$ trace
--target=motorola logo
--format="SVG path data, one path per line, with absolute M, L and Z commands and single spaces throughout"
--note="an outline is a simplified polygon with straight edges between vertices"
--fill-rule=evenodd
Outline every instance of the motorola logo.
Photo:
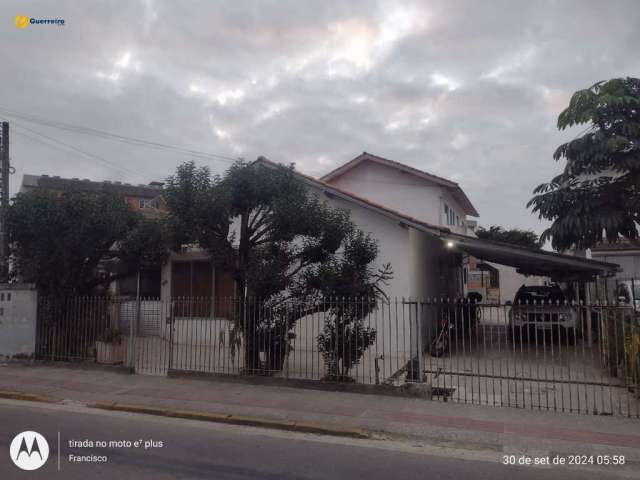
M 11 459 L 15 465 L 23 470 L 35 470 L 43 466 L 47 461 L 49 454 L 49 445 L 45 438 L 39 433 L 32 431 L 25 431 L 15 436 L 10 446 L 10 453 Z

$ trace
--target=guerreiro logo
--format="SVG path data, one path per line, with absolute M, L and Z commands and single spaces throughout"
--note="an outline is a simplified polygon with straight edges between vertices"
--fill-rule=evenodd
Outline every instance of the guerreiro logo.
M 28 25 L 50 25 L 65 26 L 65 20 L 61 18 L 57 18 L 41 19 L 27 16 L 22 14 L 18 14 L 15 18 L 15 23 L 17 28 L 21 29 L 25 29 Z
M 15 16 L 15 21 L 17 28 L 22 29 L 27 27 L 29 23 L 29 17 L 19 14 Z
M 16 466 L 23 470 L 35 470 L 43 466 L 47 461 L 49 454 L 49 446 L 47 441 L 40 433 L 33 431 L 24 431 L 15 436 L 10 446 L 10 453 L 11 459 Z

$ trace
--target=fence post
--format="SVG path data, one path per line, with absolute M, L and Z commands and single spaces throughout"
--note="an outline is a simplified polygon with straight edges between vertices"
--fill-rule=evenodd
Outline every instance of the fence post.
M 585 295 L 586 323 L 587 335 L 587 339 L 589 346 L 593 345 L 593 336 L 591 304 L 591 283 L 584 283 Z
M 174 301 L 172 297 L 170 297 L 169 304 L 170 313 L 169 314 L 169 326 L 170 330 L 169 339 L 169 354 L 167 370 L 172 370 L 173 354 L 173 339 L 175 322 L 174 311 Z
M 416 329 L 415 329 L 417 336 L 416 346 L 417 346 L 417 361 L 418 372 L 417 381 L 421 383 L 424 382 L 424 357 L 422 332 L 420 315 L 419 314 L 419 310 L 418 299 L 415 303 L 416 311 Z
M 129 365 L 133 372 L 135 372 L 135 333 L 139 322 L 140 310 L 140 270 L 138 270 L 137 277 L 136 300 L 136 309 L 135 316 L 130 321 L 129 349 Z

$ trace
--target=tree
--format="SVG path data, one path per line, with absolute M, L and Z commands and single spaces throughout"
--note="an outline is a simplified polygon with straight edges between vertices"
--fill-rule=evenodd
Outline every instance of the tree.
M 542 218 L 552 221 L 552 225 L 541 235 L 541 242 L 552 239 L 552 246 L 558 250 L 573 248 L 582 249 L 589 248 L 602 241 L 615 242 L 622 238 L 637 239 L 640 210 L 640 79 L 628 77 L 599 82 L 587 89 L 575 92 L 567 108 L 558 117 L 558 128 L 562 130 L 575 125 L 588 124 L 586 133 L 558 147 L 554 154 L 554 160 L 566 159 L 564 171 L 549 182 L 538 186 L 534 191 L 535 196 L 526 204 Z
M 375 328 L 365 325 L 365 319 L 377 306 L 378 297 L 386 297 L 380 286 L 393 276 L 389 264 L 375 272 L 369 267 L 378 255 L 378 244 L 369 236 L 358 230 L 350 233 L 345 241 L 342 255 L 336 256 L 326 263 L 311 271 L 307 279 L 309 287 L 319 292 L 325 297 L 331 299 L 326 310 L 327 316 L 323 330 L 318 336 L 317 341 L 327 367 L 327 380 L 350 381 L 349 373 L 352 368 L 357 365 L 367 349 L 375 343 L 377 332 Z
M 183 245 L 198 244 L 214 253 L 226 248 L 231 222 L 228 202 L 226 198 L 217 199 L 216 195 L 223 193 L 222 189 L 213 187 L 220 182 L 220 177 L 213 177 L 208 167 L 197 167 L 195 162 L 186 162 L 177 167 L 175 175 L 169 177 L 166 181 L 163 193 L 163 198 L 168 210 L 166 222 L 171 240 L 172 250 L 179 251 Z
M 136 214 L 136 226 L 126 233 L 123 238 L 116 243 L 115 247 L 110 250 L 111 258 L 119 272 L 118 276 L 129 275 L 133 272 L 156 268 L 165 262 L 169 254 L 171 246 L 167 233 L 166 223 L 161 219 L 147 218 L 140 214 Z M 107 281 L 112 281 L 116 275 L 112 275 Z
M 18 194 L 9 208 L 7 217 L 13 277 L 22 281 L 35 283 L 43 294 L 72 295 L 82 295 L 92 293 L 95 288 L 132 273 L 143 266 L 163 261 L 167 253 L 160 224 L 142 218 L 120 197 L 112 194 L 100 193 L 65 192 L 61 194 L 43 191 L 33 191 Z
M 263 160 L 252 163 L 235 162 L 222 177 L 212 177 L 208 169 L 197 167 L 191 162 L 181 165 L 174 176 L 167 180 L 165 198 L 169 211 L 169 224 L 183 229 L 172 236 L 183 243 L 196 244 L 210 252 L 215 263 L 231 271 L 242 298 L 252 300 L 241 302 L 231 343 L 244 339 L 245 367 L 251 370 L 279 370 L 289 350 L 293 327 L 300 318 L 330 307 L 329 303 L 317 302 L 325 295 L 343 295 L 352 297 L 366 293 L 374 296 L 380 294 L 379 285 L 391 275 L 390 265 L 375 275 L 367 267 L 377 257 L 377 245 L 371 238 L 356 229 L 345 210 L 333 209 L 315 195 L 311 195 L 291 166 L 285 167 Z M 323 281 L 333 277 L 333 286 Z M 358 315 L 350 314 L 351 321 L 357 320 Z M 345 316 L 339 309 L 333 315 Z M 362 252 L 356 259 L 355 251 Z M 265 360 L 260 360 L 261 352 Z
M 478 238 L 494 241 L 512 244 L 528 248 L 537 249 L 541 247 L 538 236 L 533 230 L 524 230 L 516 228 L 506 229 L 500 226 L 494 225 L 487 228 L 489 229 L 480 226 L 475 231 Z

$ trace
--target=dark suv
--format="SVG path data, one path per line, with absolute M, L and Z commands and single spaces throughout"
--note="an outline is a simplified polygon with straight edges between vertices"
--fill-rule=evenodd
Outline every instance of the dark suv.
M 545 334 L 549 334 L 552 340 L 564 343 L 572 343 L 575 338 L 577 325 L 577 311 L 567 303 L 567 299 L 558 285 L 543 286 L 522 286 L 517 292 L 509 315 L 510 321 L 510 335 L 513 334 L 514 341 L 519 341 L 525 338 L 543 343 Z

